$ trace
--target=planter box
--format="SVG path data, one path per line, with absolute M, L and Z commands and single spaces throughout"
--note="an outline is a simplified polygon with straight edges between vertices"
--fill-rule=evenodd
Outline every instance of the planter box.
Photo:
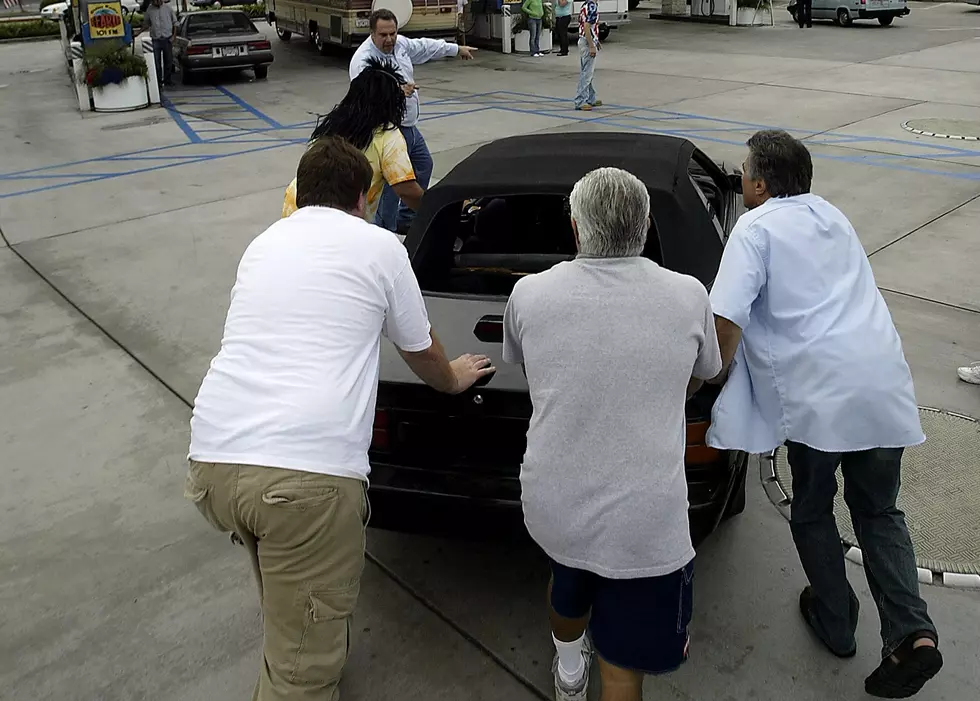
M 530 53 L 530 34 L 528 30 L 523 30 L 513 35 L 514 51 L 520 53 Z M 552 50 L 552 30 L 543 28 L 539 40 L 539 49 L 543 52 L 547 52 Z
M 136 76 L 127 78 L 117 85 L 111 84 L 98 88 L 92 88 L 91 91 L 95 112 L 121 112 L 141 109 L 149 106 L 149 100 L 146 81 L 143 77 Z
M 769 26 L 773 24 L 773 20 L 769 4 L 764 4 L 757 9 L 754 7 L 737 7 L 736 22 L 737 26 Z

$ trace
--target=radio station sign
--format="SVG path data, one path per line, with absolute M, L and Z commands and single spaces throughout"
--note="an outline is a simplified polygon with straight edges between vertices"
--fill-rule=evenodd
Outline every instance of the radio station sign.
M 110 1 L 92 2 L 88 3 L 87 11 L 89 34 L 92 39 L 103 39 L 124 38 L 126 34 L 126 28 L 122 13 L 121 4 L 118 0 Z

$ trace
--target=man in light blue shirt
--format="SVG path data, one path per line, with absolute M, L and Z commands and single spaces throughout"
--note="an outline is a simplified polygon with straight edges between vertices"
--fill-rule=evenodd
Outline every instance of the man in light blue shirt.
M 353 55 L 349 69 L 349 76 L 352 81 L 367 67 L 369 59 L 373 58 L 394 63 L 407 82 L 403 87 L 407 95 L 405 115 L 401 126 L 417 181 L 424 190 L 428 188 L 433 166 L 432 158 L 427 145 L 417 126 L 420 113 L 420 102 L 414 79 L 414 66 L 436 59 L 459 56 L 463 60 L 471 60 L 476 49 L 441 40 L 403 37 L 398 34 L 398 20 L 390 10 L 381 9 L 371 12 L 370 19 L 371 35 L 360 45 Z M 375 224 L 393 231 L 404 231 L 412 221 L 414 212 L 399 202 L 398 197 L 389 186 L 385 185 L 379 205 Z
M 782 131 L 761 131 L 748 140 L 749 154 L 742 178 L 743 198 L 749 211 L 740 218 L 729 239 L 710 295 L 726 370 L 716 380 L 726 382 L 714 408 L 708 443 L 714 447 L 764 453 L 786 442 L 793 479 L 791 529 L 809 584 L 799 597 L 804 621 L 833 653 L 843 658 L 855 655 L 858 600 L 847 581 L 842 547 L 833 514 L 837 468 L 843 469 L 845 496 L 863 554 L 864 569 L 881 619 L 882 662 L 864 683 L 868 694 L 891 698 L 915 694 L 942 666 L 936 629 L 920 596 L 914 554 L 903 514 L 897 507 L 903 448 L 924 442 L 911 377 L 899 337 L 856 232 L 841 211 L 809 191 L 814 167 L 803 143 Z

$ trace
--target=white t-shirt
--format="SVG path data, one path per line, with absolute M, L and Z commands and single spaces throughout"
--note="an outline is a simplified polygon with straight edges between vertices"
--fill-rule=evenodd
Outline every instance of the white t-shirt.
M 189 458 L 201 462 L 260 465 L 367 480 L 370 469 L 367 454 L 371 439 L 377 392 L 381 335 L 409 353 L 424 350 L 431 345 L 430 328 L 422 295 L 403 244 L 389 232 L 336 209 L 307 207 L 274 224 L 251 243 L 241 259 L 218 355 L 214 358 L 197 397 L 192 418 Z

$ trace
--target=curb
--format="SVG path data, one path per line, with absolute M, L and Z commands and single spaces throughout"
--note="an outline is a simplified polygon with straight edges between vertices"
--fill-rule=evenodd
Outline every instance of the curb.
M 919 129 L 910 126 L 910 122 L 906 121 L 901 125 L 904 129 L 914 134 L 946 139 L 969 141 L 980 141 L 980 136 L 974 136 L 952 135 L 942 134 Z
M 775 450 L 771 453 L 760 455 L 760 480 L 768 498 L 784 518 L 789 522 L 790 514 L 790 499 L 779 484 L 775 472 Z M 918 579 L 920 583 L 960 589 L 980 589 L 980 575 L 935 571 L 917 566 Z M 840 541 L 847 561 L 863 566 L 863 555 L 861 549 Z
M 44 41 L 59 40 L 60 37 L 57 33 L 52 35 L 47 35 L 27 37 L 18 37 L 14 38 L 0 39 L 0 45 L 19 43 L 32 43 Z

